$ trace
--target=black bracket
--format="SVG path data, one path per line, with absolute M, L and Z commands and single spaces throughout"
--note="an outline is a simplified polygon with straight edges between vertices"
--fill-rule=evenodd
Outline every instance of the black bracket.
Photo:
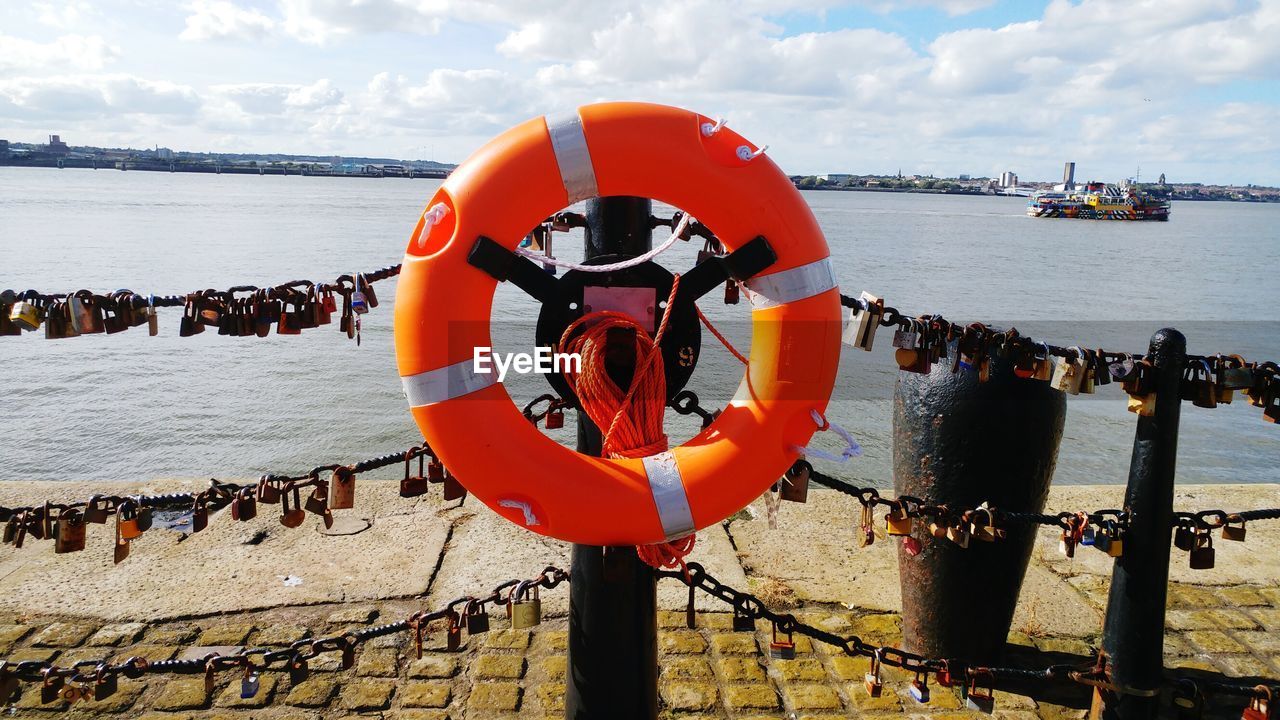
M 469 264 L 483 271 L 500 282 L 510 281 L 536 300 L 544 304 L 556 300 L 559 296 L 560 292 L 557 280 L 536 263 L 507 249 L 495 241 L 485 236 L 480 236 L 469 253 L 467 259 Z
M 691 302 L 728 280 L 744 281 L 756 275 L 776 262 L 777 256 L 765 237 L 758 236 L 727 255 L 711 257 L 698 264 L 687 273 L 681 276 L 676 299 L 676 303 Z

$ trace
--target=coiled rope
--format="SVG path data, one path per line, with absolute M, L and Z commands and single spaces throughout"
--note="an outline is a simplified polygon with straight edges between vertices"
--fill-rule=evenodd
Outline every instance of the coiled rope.
M 605 428 L 602 444 L 602 456 L 614 458 L 640 458 L 664 452 L 670 447 L 664 427 L 666 400 L 665 366 L 660 343 L 667 329 L 680 279 L 676 274 L 658 330 L 651 338 L 640 324 L 625 314 L 611 311 L 599 311 L 586 314 L 567 326 L 560 341 L 560 351 L 578 353 L 581 359 L 579 371 L 566 373 L 566 378 L 573 387 L 583 410 L 597 427 Z M 695 547 L 695 534 L 668 542 L 637 546 L 637 556 L 652 567 L 685 570 L 685 558 Z M 617 331 L 632 334 L 631 351 L 635 360 L 631 381 L 625 391 L 610 377 L 605 363 L 622 349 Z

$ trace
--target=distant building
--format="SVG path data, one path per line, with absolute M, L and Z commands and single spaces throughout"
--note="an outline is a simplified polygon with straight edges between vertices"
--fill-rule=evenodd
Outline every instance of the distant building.
M 843 173 L 830 173 L 819 177 L 824 180 L 833 183 L 842 183 L 853 179 L 854 175 Z
M 7 157 L 9 153 L 9 141 L 0 138 L 0 158 Z
M 49 154 L 66 156 L 70 151 L 70 147 L 62 141 L 59 135 L 50 135 L 48 144 L 40 149 Z
M 158 160 L 172 160 L 174 157 L 174 152 L 170 149 L 157 147 L 154 152 Z
M 1004 188 L 1017 187 L 1018 183 L 1018 176 L 1013 171 L 1006 171 L 1001 173 L 999 181 L 999 187 Z
M 1161 186 L 1166 185 L 1166 177 L 1164 173 L 1160 173 L 1157 184 Z
M 1066 191 L 1070 191 L 1075 189 L 1074 177 L 1076 166 L 1075 162 L 1066 162 L 1064 166 L 1064 171 L 1062 187 Z
M 958 176 L 958 180 L 966 181 L 971 179 L 971 176 L 968 174 L 961 174 Z

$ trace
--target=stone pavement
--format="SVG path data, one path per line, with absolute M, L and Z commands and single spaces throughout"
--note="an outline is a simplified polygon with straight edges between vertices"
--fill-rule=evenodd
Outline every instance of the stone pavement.
M 74 661 L 139 655 L 154 661 L 205 653 L 209 647 L 272 646 L 400 619 L 420 609 L 436 609 L 458 595 L 487 591 L 504 579 L 535 576 L 547 563 L 567 567 L 568 546 L 517 530 L 474 501 L 448 508 L 434 499 L 401 500 L 392 483 L 362 481 L 355 515 L 372 519 L 372 527 L 354 536 L 324 536 L 312 529 L 286 530 L 267 511 L 249 524 L 214 515 L 206 531 L 189 537 L 154 530 L 135 543 L 131 558 L 112 568 L 110 535 L 92 531 L 86 553 L 56 556 L 48 542 L 0 550 L 0 659 Z M 465 639 L 460 652 L 447 652 L 441 631 L 428 634 L 420 661 L 409 636 L 382 637 L 362 647 L 351 670 L 340 670 L 337 653 L 314 659 L 310 678 L 294 686 L 286 673 L 265 673 L 255 697 L 241 699 L 241 677 L 225 672 L 211 694 L 200 677 L 152 676 L 122 681 L 119 693 L 101 702 L 41 705 L 39 687 L 26 687 L 11 712 L 20 717 L 100 716 L 179 720 L 215 718 L 562 718 L 565 664 L 567 585 L 543 593 L 545 622 L 531 631 L 512 631 L 500 613 L 493 615 L 493 631 Z M 887 669 L 883 696 L 872 700 L 862 688 L 868 662 L 798 637 L 796 660 L 769 659 L 767 624 L 750 633 L 733 633 L 724 604 L 700 594 L 696 629 L 685 628 L 685 587 L 666 580 L 660 586 L 660 684 L 664 718 L 845 718 L 871 716 L 942 720 L 977 717 L 955 693 L 935 686 L 930 704 L 918 705 L 905 691 L 910 677 Z M 807 506 L 783 504 L 779 528 L 770 531 L 758 504 L 718 527 L 702 532 L 693 556 L 726 584 L 751 591 L 825 629 L 879 643 L 901 644 L 895 553 L 888 541 L 860 550 L 851 536 L 858 517 L 854 500 L 828 492 L 811 492 Z M 1218 543 L 1218 568 L 1190 572 L 1184 554 L 1174 550 L 1165 667 L 1210 677 L 1280 677 L 1280 523 L 1253 523 L 1246 543 Z M 1055 532 L 1042 530 L 1009 642 L 1008 662 L 1032 667 L 1086 660 L 1100 630 L 1110 563 L 1102 553 L 1083 548 L 1072 561 L 1057 555 Z M 1007 720 L 1082 718 L 1090 695 L 1081 686 L 1013 688 L 997 693 L 997 716 Z M 1179 509 L 1276 507 L 1280 486 L 1180 487 Z M 90 487 L 58 483 L 0 484 L 0 505 L 87 495 Z M 1048 505 L 1054 511 L 1116 506 L 1122 487 L 1055 489 Z M 148 485 L 146 492 L 164 492 L 195 484 L 174 482 Z M 1209 715 L 1239 717 L 1239 706 Z

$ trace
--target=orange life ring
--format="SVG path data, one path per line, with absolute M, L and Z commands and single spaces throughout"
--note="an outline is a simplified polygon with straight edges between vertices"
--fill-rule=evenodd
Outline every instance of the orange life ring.
M 786 175 L 754 146 L 726 127 L 708 133 L 709 118 L 677 108 L 641 103 L 603 103 L 580 107 L 576 112 L 525 121 L 484 145 L 450 175 L 427 206 L 443 203 L 449 211 L 416 225 L 399 276 L 395 310 L 395 339 L 399 370 L 414 418 L 432 448 L 468 490 L 497 513 L 530 530 L 567 541 L 597 545 L 648 544 L 676 538 L 718 522 L 747 505 L 786 471 L 817 428 L 812 411 L 825 412 L 837 371 L 842 313 L 826 240 L 807 205 Z M 652 198 L 686 210 L 714 231 L 729 251 L 763 235 L 776 253 L 776 262 L 745 284 L 753 303 L 753 331 L 749 365 L 735 397 L 710 427 L 672 451 L 641 459 L 605 459 L 579 454 L 546 437 L 524 417 L 500 383 L 473 370 L 473 348 L 492 346 L 489 322 L 497 279 L 468 263 L 468 253 L 482 235 L 512 250 L 541 220 L 587 197 L 620 195 Z

